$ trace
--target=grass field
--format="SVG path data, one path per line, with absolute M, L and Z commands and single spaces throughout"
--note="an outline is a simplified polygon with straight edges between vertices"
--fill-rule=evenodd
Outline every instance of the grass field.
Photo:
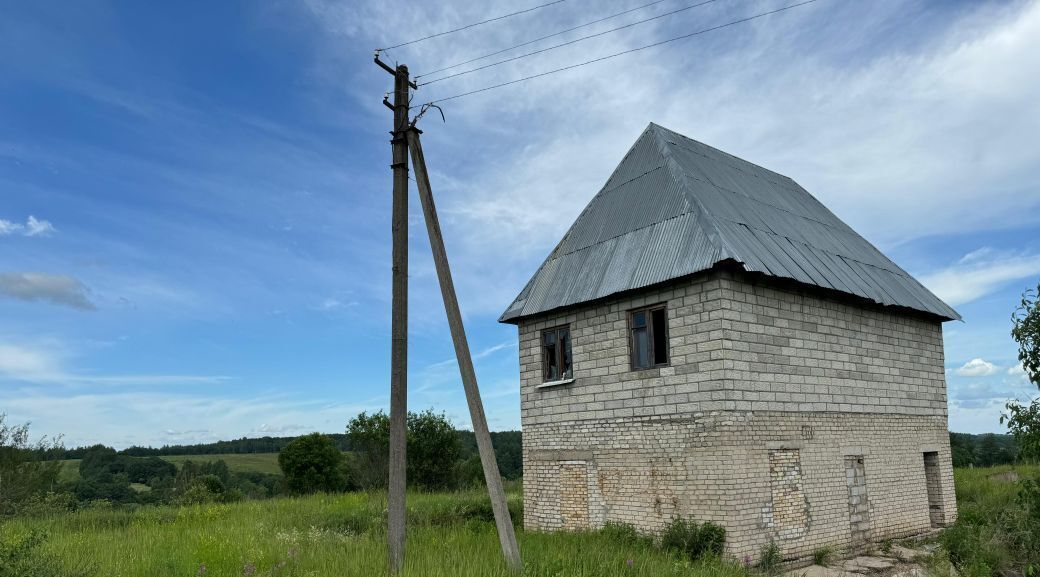
M 994 476 L 1013 470 L 1023 479 L 1040 476 L 1040 466 L 1023 466 L 1019 465 L 954 470 L 955 485 L 958 507 L 958 522 L 946 529 L 941 540 L 950 557 L 964 577 L 980 577 L 1040 575 L 1040 532 L 1037 528 L 1037 521 L 1030 518 L 1028 511 L 1018 499 L 1020 484 L 1001 480 Z
M 330 577 L 383 575 L 387 573 L 384 519 L 386 504 L 383 495 L 362 493 L 182 507 L 147 507 L 134 510 L 86 510 L 34 519 L 15 519 L 1 528 L 4 540 L 40 528 L 50 537 L 38 547 L 41 554 L 56 559 L 63 574 L 84 573 L 108 577 L 289 576 Z M 481 492 L 452 494 L 410 494 L 406 576 L 490 577 L 509 574 L 502 562 L 488 500 Z M 742 577 L 749 572 L 739 565 L 717 560 L 688 562 L 641 542 L 629 541 L 606 533 L 542 534 L 519 531 L 518 535 L 526 566 L 524 575 L 543 577 L 567 576 L 584 577 L 694 575 L 705 577 Z M 519 495 L 512 493 L 510 506 L 519 517 Z
M 160 458 L 173 463 L 179 467 L 186 460 L 201 462 L 223 460 L 227 463 L 229 470 L 236 472 L 246 472 L 251 471 L 275 474 L 281 474 L 277 461 L 278 453 L 257 453 L 253 454 L 229 454 L 160 456 Z M 61 477 L 63 481 L 73 481 L 79 478 L 79 459 L 71 459 L 63 461 Z
M 47 536 L 33 551 L 50 570 L 17 575 L 37 577 L 103 576 L 108 577 L 241 577 L 382 575 L 386 573 L 385 496 L 376 492 L 176 507 L 171 506 L 118 509 L 90 509 L 33 518 L 14 518 L 0 525 L 0 544 L 15 543 L 32 532 Z M 1021 505 L 1016 500 L 1018 484 L 992 478 L 1011 467 L 955 470 L 959 520 L 942 535 L 943 553 L 953 560 L 964 577 L 1031 576 L 1040 563 L 1037 540 Z M 405 575 L 478 577 L 508 575 L 500 556 L 489 503 L 482 492 L 409 495 L 409 539 Z M 646 543 L 614 532 L 540 534 L 517 532 L 525 562 L 524 575 L 543 577 L 584 577 L 688 575 L 702 577 L 752 577 L 756 571 L 720 559 L 691 563 Z M 510 505 L 517 522 L 521 517 L 519 491 L 510 490 Z M 1014 467 L 1023 478 L 1040 473 L 1040 467 Z M 239 467 L 261 465 L 235 456 Z

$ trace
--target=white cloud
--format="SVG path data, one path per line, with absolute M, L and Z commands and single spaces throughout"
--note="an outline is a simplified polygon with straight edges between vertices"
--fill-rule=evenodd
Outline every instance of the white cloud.
M 445 103 L 448 124 L 428 122 L 426 151 L 462 300 L 472 311 L 501 312 L 607 177 L 650 120 L 794 178 L 854 228 L 882 247 L 930 235 L 1023 226 L 1040 220 L 1040 197 L 1034 190 L 1040 178 L 1040 150 L 1031 139 L 1040 129 L 1040 76 L 1021 75 L 1022 70 L 1040 69 L 1040 2 L 973 6 L 938 11 L 921 4 L 882 0 L 868 3 L 816 4 L 684 42 Z M 691 15 L 580 44 L 580 50 L 558 51 L 420 89 L 417 98 L 433 100 L 649 42 L 775 6 L 766 2 L 755 5 L 717 5 Z M 454 2 L 418 6 L 395 0 L 348 10 L 331 2 L 312 0 L 307 4 L 329 32 L 329 62 L 335 63 L 345 44 L 376 46 L 389 40 L 366 35 L 385 29 L 386 14 L 400 10 L 416 31 L 451 27 L 507 8 L 505 0 L 477 4 Z M 391 56 L 418 72 L 528 39 L 534 29 L 559 29 L 588 19 L 587 9 L 558 6 L 498 27 L 395 50 Z M 1036 268 L 1036 260 L 1023 258 L 957 283 L 935 278 L 953 304 L 967 302 L 1002 281 Z M 376 114 L 381 85 L 352 84 L 359 100 Z M 602 4 L 604 13 L 621 3 Z
M 301 431 L 308 428 L 304 425 L 294 424 L 272 425 L 264 423 L 253 432 L 268 434 L 282 434 L 292 432 Z
M 984 248 L 967 254 L 951 266 L 921 277 L 921 282 L 946 302 L 953 306 L 967 303 L 987 295 L 1016 280 L 1040 278 L 1040 255 L 1032 254 L 1019 254 Z
M 980 358 L 976 358 L 969 361 L 955 371 L 957 375 L 962 376 L 979 377 L 995 375 L 1000 369 L 995 365 Z
M 214 394 L 182 394 L 157 391 L 68 394 L 56 394 L 42 389 L 12 390 L 0 388 L 0 403 L 14 422 L 32 421 L 34 433 L 63 434 L 66 446 L 74 447 L 102 442 L 119 448 L 135 445 L 159 446 L 170 443 L 197 443 L 238 438 L 255 430 L 258 422 L 308 423 L 306 429 L 327 432 L 342 432 L 348 420 L 362 410 L 372 411 L 386 405 L 373 399 L 350 404 L 337 403 L 324 399 L 295 399 L 282 395 L 255 393 L 243 398 Z M 268 426 L 272 430 L 280 426 Z
M 34 216 L 30 215 L 27 220 L 25 228 L 25 236 L 47 236 L 56 231 L 56 230 L 52 223 L 46 220 L 38 219 Z
M 71 307 L 80 310 L 96 310 L 95 306 L 88 297 L 89 289 L 79 280 L 70 276 L 33 272 L 13 272 L 9 273 L 0 273 L 0 295 L 24 301 L 43 301 Z
M 0 219 L 0 236 L 9 236 L 15 234 L 19 234 L 30 237 L 41 236 L 48 236 L 57 230 L 49 220 L 38 219 L 31 214 L 24 225 L 4 219 Z
M 0 236 L 7 236 L 15 233 L 23 229 L 23 225 L 9 221 L 4 219 L 0 219 Z

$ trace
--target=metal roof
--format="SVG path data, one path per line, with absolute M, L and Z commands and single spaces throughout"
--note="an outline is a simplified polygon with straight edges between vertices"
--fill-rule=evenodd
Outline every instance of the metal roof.
M 903 307 L 935 315 L 946 320 L 960 319 L 960 315 L 871 245 L 793 180 L 651 123 L 529 282 L 499 319 L 502 323 L 656 284 L 709 269 L 725 260 L 740 262 L 745 270 L 856 295 L 882 305 Z

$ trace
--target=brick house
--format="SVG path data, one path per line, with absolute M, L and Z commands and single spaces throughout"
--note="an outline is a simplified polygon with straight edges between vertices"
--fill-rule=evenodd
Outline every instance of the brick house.
M 764 546 L 774 541 L 786 558 L 805 558 L 823 546 L 854 549 L 873 541 L 911 535 L 950 523 L 956 516 L 949 442 L 941 323 L 960 316 L 871 245 L 792 180 L 651 123 L 500 320 L 519 326 L 525 526 L 537 530 L 582 530 L 621 520 L 653 533 L 677 516 L 717 522 L 726 528 L 728 554 L 756 557 Z

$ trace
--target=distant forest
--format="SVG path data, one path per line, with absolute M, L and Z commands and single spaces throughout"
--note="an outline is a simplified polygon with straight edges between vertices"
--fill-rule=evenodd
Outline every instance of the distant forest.
M 1012 436 L 1001 434 L 980 434 L 949 433 L 954 467 L 982 467 L 1014 463 L 1018 456 L 1018 448 Z M 242 439 L 191 445 L 168 445 L 158 448 L 133 446 L 119 452 L 124 455 L 137 457 L 183 455 L 246 454 L 257 453 L 278 453 L 296 437 L 266 437 Z M 506 479 L 518 479 L 522 477 L 522 448 L 520 431 L 491 432 L 500 471 Z M 477 454 L 477 447 L 474 435 L 471 431 L 458 431 L 463 453 L 463 460 Z M 342 451 L 351 451 L 349 443 L 345 434 L 328 434 Z M 64 449 L 64 459 L 81 459 L 87 448 Z
M 1005 434 L 976 434 L 954 433 L 950 432 L 950 439 L 953 467 L 984 467 L 1014 463 L 1018 460 L 1019 450 L 1013 437 Z
M 258 438 L 244 438 L 233 440 L 191 445 L 165 445 L 159 448 L 133 446 L 118 452 L 126 456 L 139 457 L 186 455 L 245 454 L 262 453 L 277 453 L 297 437 L 274 437 L 267 436 Z M 501 474 L 507 479 L 518 479 L 522 477 L 521 431 L 491 432 L 492 440 Z M 473 431 L 458 431 L 463 461 L 477 454 L 477 445 Z M 327 434 L 342 451 L 351 451 L 351 447 L 345 434 Z M 62 449 L 62 459 L 81 459 L 89 448 Z

